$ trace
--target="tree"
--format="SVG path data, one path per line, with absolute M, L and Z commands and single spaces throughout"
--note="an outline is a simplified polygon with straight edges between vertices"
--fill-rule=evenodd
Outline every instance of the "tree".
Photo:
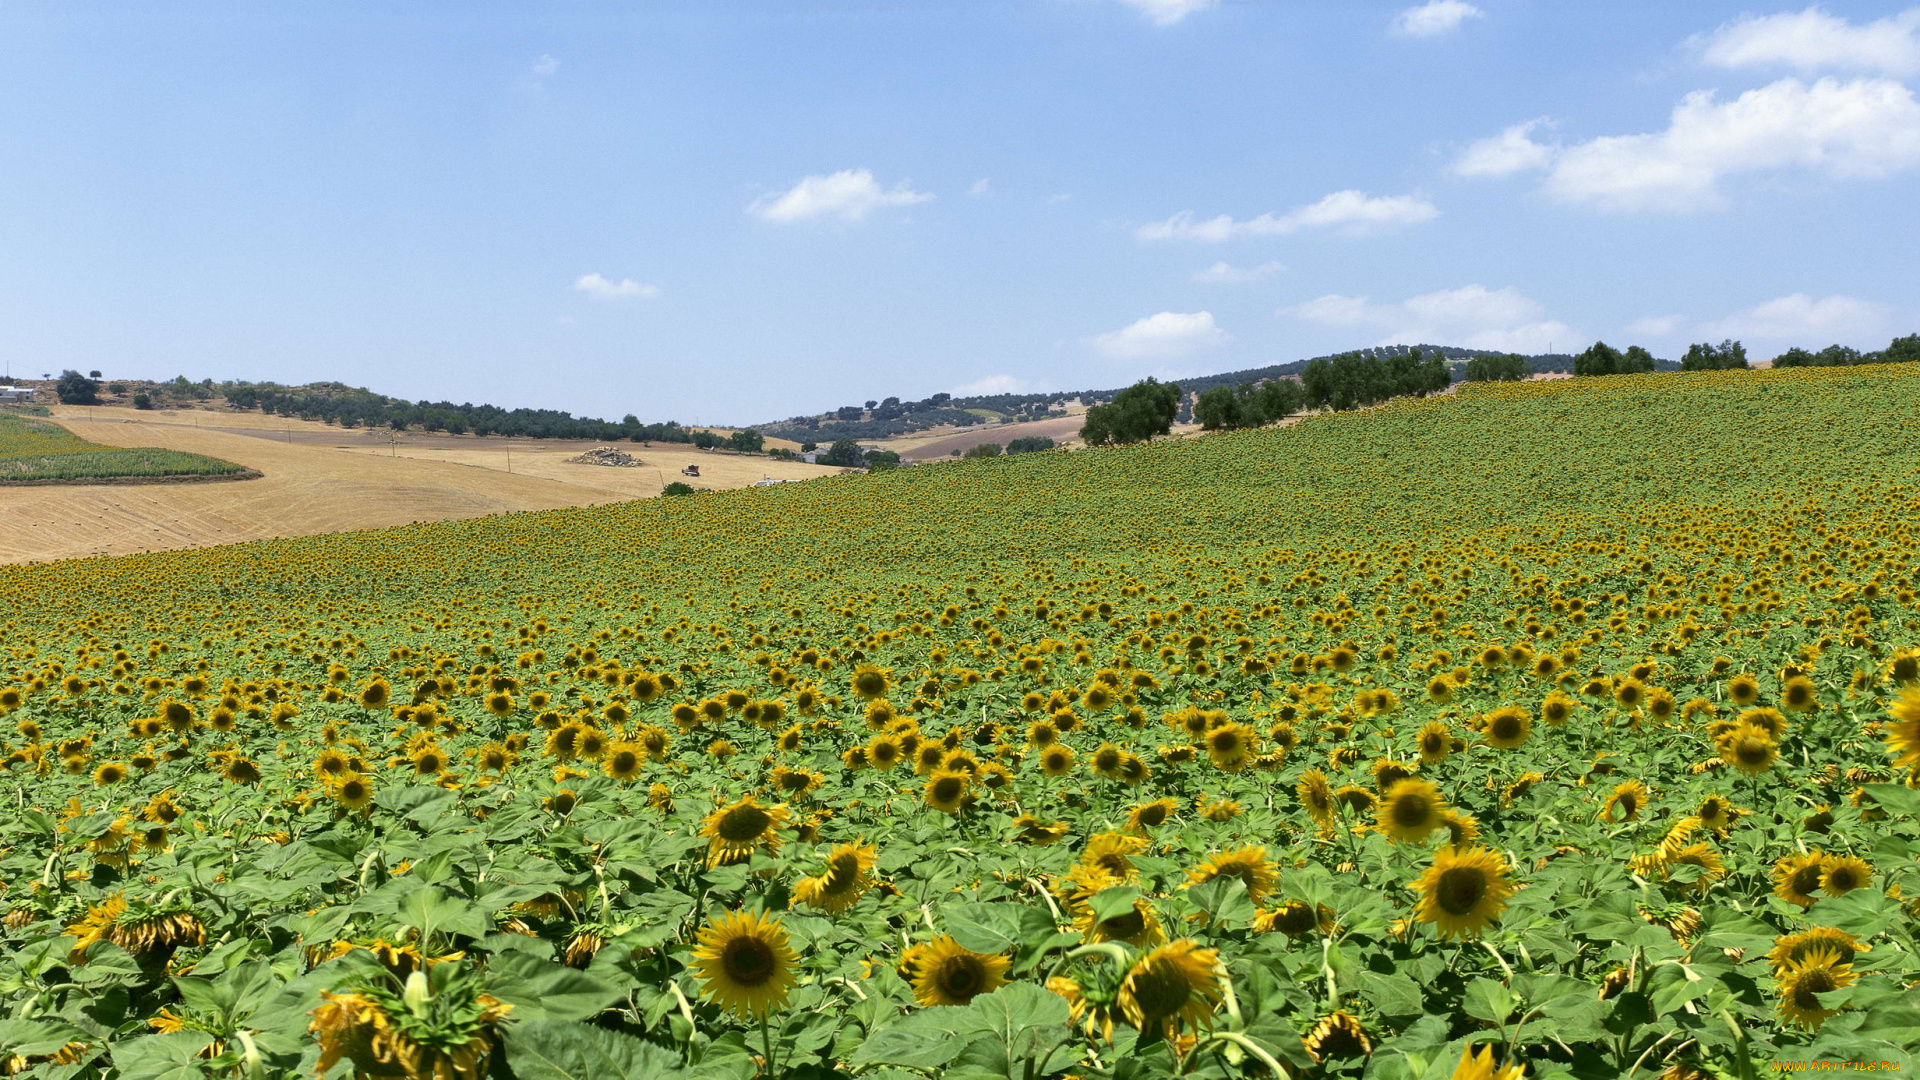
M 760 431 L 749 429 L 741 429 L 733 433 L 727 440 L 727 444 L 730 449 L 746 453 L 754 453 L 761 452 L 764 447 L 764 437 Z
M 692 432 L 692 441 L 695 446 L 702 449 L 711 449 L 718 446 L 722 443 L 721 437 L 710 431 L 703 429 Z
M 1681 362 L 1682 371 L 1712 370 L 1745 369 L 1750 367 L 1744 347 L 1740 342 L 1727 338 L 1721 344 L 1701 343 L 1690 344 Z
M 962 457 L 968 459 L 987 458 L 1001 456 L 1002 448 L 1000 444 L 994 443 L 981 443 L 966 449 Z
M 1464 377 L 1468 382 L 1497 381 L 1523 381 L 1531 375 L 1531 366 L 1525 357 L 1517 354 L 1496 354 L 1469 358 L 1465 366 Z
M 817 448 L 817 443 L 810 441 L 802 443 L 801 448 L 801 453 L 813 453 Z
M 1600 341 L 1596 342 L 1574 358 L 1574 376 L 1601 376 L 1621 373 L 1624 358 L 1620 352 Z
M 879 402 L 875 400 L 867 400 L 864 404 L 865 409 L 870 410 L 874 409 L 878 406 Z
M 900 465 L 900 459 L 897 452 L 876 449 L 866 451 L 863 456 L 866 466 L 873 471 L 878 471 L 896 468 Z
M 1241 388 L 1241 411 L 1246 422 L 1253 425 L 1263 425 L 1277 422 L 1298 413 L 1304 405 L 1305 395 L 1300 383 L 1288 378 L 1271 378 L 1255 387 L 1245 383 Z
M 817 457 L 817 463 L 843 467 L 859 467 L 864 461 L 861 449 L 857 441 L 851 438 L 842 438 L 834 442 L 829 449 Z
M 89 377 L 95 380 L 98 380 L 102 378 L 102 372 L 97 369 L 89 371 Z
M 1648 373 L 1656 370 L 1656 360 L 1649 351 L 1638 345 L 1629 346 L 1621 358 L 1620 373 Z
M 1920 362 L 1920 334 L 1913 334 L 1900 338 L 1894 339 L 1880 355 L 1881 362 L 1890 363 L 1905 363 Z
M 679 496 L 695 494 L 696 490 L 692 486 L 680 481 L 676 481 L 664 486 L 662 494 L 668 496 Z
M 60 403 L 68 405 L 95 405 L 99 403 L 99 391 L 100 387 L 98 382 L 71 369 L 63 370 L 55 388 L 56 396 Z
M 1241 399 L 1234 389 L 1224 385 L 1208 387 L 1202 392 L 1193 408 L 1193 414 L 1205 431 L 1236 428 L 1242 423 Z
M 108 385 L 108 392 L 116 396 L 122 396 L 126 394 L 128 390 L 127 384 L 120 382 L 113 382 Z
M 132 401 L 133 405 L 136 410 L 149 410 L 153 407 L 151 398 L 146 392 L 141 392 L 133 395 Z
M 1112 402 L 1088 409 L 1081 435 L 1088 445 L 1121 444 L 1149 440 L 1154 436 L 1167 434 L 1180 407 L 1182 396 L 1177 384 L 1164 384 L 1150 377 L 1117 393 Z
M 1017 438 L 1010 441 L 1005 449 L 1006 454 L 1016 454 L 1042 451 L 1053 449 L 1056 443 L 1050 437 L 1039 436 Z

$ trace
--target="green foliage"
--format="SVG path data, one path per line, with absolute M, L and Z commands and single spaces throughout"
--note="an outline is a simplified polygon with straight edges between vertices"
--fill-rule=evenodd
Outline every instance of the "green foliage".
M 86 441 L 60 425 L 9 413 L 0 413 L 0 484 L 63 481 L 79 482 L 124 478 L 213 476 L 246 473 L 244 466 L 201 455 L 163 449 L 106 447 Z
M 865 451 L 862 457 L 867 469 L 878 471 L 898 468 L 901 462 L 898 452 L 876 449 Z
M 858 441 L 852 438 L 841 438 L 832 443 L 827 450 L 816 456 L 816 463 L 847 468 L 858 467 L 865 464 L 864 454 Z
M 668 496 L 679 496 L 696 494 L 696 489 L 682 481 L 675 481 L 666 485 L 662 490 L 662 494 Z
M 1710 343 L 1691 343 L 1681 362 L 1682 371 L 1746 369 L 1750 367 L 1744 347 L 1739 341 L 1728 339 L 1717 345 Z
M 1469 358 L 1464 369 L 1464 380 L 1470 382 L 1503 381 L 1523 381 L 1531 375 L 1531 366 L 1526 358 L 1517 354 L 1496 354 Z
M 132 403 L 135 409 L 144 411 L 153 409 L 154 405 L 151 396 L 145 392 L 133 394 Z
M 63 371 L 55 386 L 55 393 L 60 403 L 68 405 L 98 405 L 100 385 L 98 381 L 71 369 Z
M 699 449 L 711 449 L 721 446 L 725 441 L 722 437 L 711 431 L 704 429 L 700 429 L 691 432 L 691 443 Z
M 1577 376 L 1597 376 L 1646 373 L 1656 370 L 1655 358 L 1641 346 L 1631 346 L 1623 353 L 1597 340 L 1593 345 L 1574 358 L 1573 374 Z
M 1002 445 L 995 443 L 981 443 L 968 448 L 963 452 L 962 457 L 968 459 L 988 458 L 1001 456 L 1003 452 Z
M 1452 380 L 1439 353 L 1414 349 L 1405 353 L 1383 356 L 1353 352 L 1311 361 L 1301 375 L 1305 406 L 1343 411 L 1354 409 L 1405 396 L 1423 397 L 1447 388 Z
M 726 442 L 727 449 L 748 453 L 757 453 L 762 452 L 764 445 L 764 437 L 761 432 L 753 429 L 741 429 L 731 433 Z
M 1167 434 L 1180 407 L 1181 397 L 1178 385 L 1160 383 L 1156 378 L 1150 377 L 1119 392 L 1111 403 L 1093 406 L 1086 414 L 1081 436 L 1088 446 L 1132 443 L 1149 440 L 1155 436 Z
M 1009 454 L 1029 453 L 1053 449 L 1056 443 L 1052 438 L 1043 436 L 1028 436 L 1011 440 L 1007 445 L 1005 452 Z

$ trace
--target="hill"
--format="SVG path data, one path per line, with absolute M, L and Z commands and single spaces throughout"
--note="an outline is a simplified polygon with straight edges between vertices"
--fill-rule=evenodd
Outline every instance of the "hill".
M 1499 1057 L 1537 1077 L 1759 1075 L 1758 1060 L 1913 1060 L 1920 972 L 1910 929 L 1920 885 L 1920 657 L 1915 646 L 1920 365 L 1472 383 L 1445 395 L 1196 440 L 961 462 L 777 487 L 1 570 L 0 707 L 14 731 L 4 778 L 20 811 L 0 822 L 4 954 L 58 965 L 84 1007 L 11 1020 L 22 1055 L 191 1055 L 242 1030 L 273 1074 L 311 1073 L 321 1053 L 363 1054 L 371 1033 L 458 1022 L 448 1044 L 526 1075 L 594 1074 L 600 1060 L 649 1077 L 753 1076 L 758 1053 L 811 1076 L 888 1071 L 1156 1077 L 1272 1072 L 1442 1076 L 1497 1029 Z M 194 1002 L 244 1001 L 204 1022 Z

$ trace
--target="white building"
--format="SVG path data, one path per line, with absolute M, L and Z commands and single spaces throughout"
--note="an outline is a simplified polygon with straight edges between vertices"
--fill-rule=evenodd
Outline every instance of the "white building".
M 0 385 L 0 404 L 13 403 L 28 403 L 34 401 L 36 391 L 30 388 Z

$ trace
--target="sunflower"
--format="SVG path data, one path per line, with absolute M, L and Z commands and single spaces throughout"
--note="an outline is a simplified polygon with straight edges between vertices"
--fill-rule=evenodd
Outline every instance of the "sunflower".
M 1689 865 L 1699 868 L 1699 873 L 1687 887 L 1691 892 L 1705 892 L 1713 883 L 1725 877 L 1727 873 L 1723 859 L 1706 843 L 1694 843 L 1683 846 L 1676 846 L 1670 851 L 1663 851 L 1661 858 L 1663 872 L 1670 876 L 1674 867 Z
M 1458 849 L 1448 847 L 1438 850 L 1429 866 L 1409 887 L 1421 895 L 1415 914 L 1417 921 L 1434 923 L 1441 937 L 1476 937 L 1501 914 L 1517 887 L 1507 879 L 1509 870 L 1502 856 L 1485 848 Z
M 1510 1064 L 1504 1066 L 1497 1064 L 1492 1047 L 1483 1045 L 1477 1051 L 1470 1045 L 1462 1049 L 1462 1057 L 1448 1080 L 1524 1080 L 1525 1071 L 1523 1066 Z
M 1740 813 L 1726 797 L 1718 794 L 1704 797 L 1695 813 L 1703 827 L 1717 836 L 1725 836 L 1737 819 Z
M 1156 948 L 1135 960 L 1122 981 L 1118 1003 L 1125 1019 L 1143 1033 L 1157 1030 L 1170 1039 L 1185 1025 L 1210 1027 L 1212 1011 L 1224 994 L 1219 957 L 1215 950 L 1198 948 L 1193 940 L 1183 939 Z
M 1771 875 L 1775 883 L 1773 891 L 1774 895 L 1803 909 L 1810 907 L 1817 898 L 1814 893 L 1819 888 L 1826 861 L 1822 854 L 1816 852 L 1807 854 L 1783 857 L 1774 864 Z
M 795 969 L 800 961 L 778 919 L 757 911 L 735 911 L 711 922 L 698 933 L 693 965 L 702 984 L 702 995 L 744 1020 L 764 1020 L 768 1013 L 782 1006 L 795 982 Z
M 1131 857 L 1146 851 L 1149 846 L 1145 839 L 1116 832 L 1103 832 L 1090 837 L 1076 861 L 1079 865 L 1097 868 L 1120 882 L 1131 881 L 1137 873 Z
M 1728 765 L 1749 776 L 1757 776 L 1770 770 L 1778 758 L 1778 745 L 1763 729 L 1745 724 L 1740 724 L 1719 739 L 1718 748 L 1721 757 Z
M 887 671 L 872 665 L 863 664 L 856 667 L 849 679 L 849 685 L 854 694 L 862 700 L 868 701 L 883 698 L 888 694 L 891 684 L 891 680 Z
M 1279 932 L 1291 937 L 1299 937 L 1316 932 L 1332 933 L 1336 928 L 1333 910 L 1325 905 L 1312 905 L 1300 900 L 1290 900 L 1273 909 L 1257 913 L 1252 925 L 1255 930 L 1262 933 Z
M 1301 802 L 1314 822 L 1323 830 L 1332 830 L 1335 819 L 1335 804 L 1332 790 L 1324 773 L 1316 768 L 1305 770 L 1295 787 Z
M 1049 846 L 1060 841 L 1068 834 L 1069 828 L 1066 823 L 1047 824 L 1031 813 L 1021 813 L 1011 823 L 1016 831 L 1016 839 L 1020 842 L 1038 846 Z
M 1373 1046 L 1360 1021 L 1343 1010 L 1336 1010 L 1329 1015 L 1319 1020 L 1302 1040 L 1305 1049 L 1315 1063 L 1370 1056 Z
M 1577 703 L 1563 692 L 1557 690 L 1548 694 L 1541 703 L 1541 719 L 1551 727 L 1560 727 L 1567 723 L 1574 711 Z
M 603 771 L 609 777 L 622 782 L 632 781 L 640 775 L 645 758 L 644 752 L 633 744 L 621 742 L 612 745 L 603 760 Z
M 1413 775 L 1416 767 L 1412 764 L 1395 761 L 1389 758 L 1382 758 L 1372 763 L 1369 769 L 1376 790 L 1383 794 L 1400 781 Z
M 834 913 L 839 913 L 854 905 L 873 884 L 872 872 L 877 853 L 874 846 L 856 843 L 836 845 L 828 855 L 826 869 L 819 875 L 801 879 L 794 888 L 793 895 L 796 901 Z
M 1147 948 L 1159 945 L 1166 939 L 1160 922 L 1145 898 L 1136 896 L 1127 909 L 1103 918 L 1096 918 L 1090 904 L 1075 905 L 1074 928 L 1081 933 L 1086 942 L 1118 941 L 1137 948 Z
M 99 765 L 93 772 L 93 782 L 99 786 L 109 786 L 125 780 L 128 774 L 127 766 L 110 762 Z
M 1868 949 L 1854 935 L 1846 931 L 1830 927 L 1814 927 L 1805 931 L 1777 938 L 1773 948 L 1765 955 L 1774 976 L 1779 977 L 1793 964 L 1823 949 L 1831 949 L 1849 960 L 1854 954 Z
M 1760 687 L 1757 678 L 1750 674 L 1741 674 L 1733 677 L 1726 685 L 1727 698 L 1738 706 L 1749 706 L 1759 699 Z
M 1164 798 L 1137 805 L 1129 809 L 1125 831 L 1138 836 L 1143 835 L 1165 823 L 1179 807 L 1178 801 L 1171 798 Z
M 1477 844 L 1479 834 L 1479 825 L 1477 820 L 1470 815 L 1451 809 L 1441 811 L 1440 818 L 1442 826 L 1448 830 L 1448 843 L 1453 847 L 1463 849 Z
M 1204 736 L 1204 746 L 1213 765 L 1223 772 L 1238 772 L 1244 769 L 1253 751 L 1257 736 L 1253 728 L 1245 724 L 1229 723 L 1211 729 Z
M 1442 815 L 1446 808 L 1446 801 L 1433 783 L 1422 779 L 1408 778 L 1399 780 L 1386 790 L 1385 796 L 1375 808 L 1377 828 L 1396 841 L 1421 842 L 1442 823 Z
M 414 750 L 409 756 L 416 776 L 432 775 L 441 771 L 447 763 L 447 756 L 437 745 L 427 744 Z
M 903 747 L 898 737 L 890 734 L 882 734 L 874 737 L 866 747 L 866 760 L 874 767 L 884 771 L 889 770 L 900 762 L 905 755 Z
M 1843 989 L 1857 981 L 1851 965 L 1851 955 L 1832 948 L 1818 948 L 1790 962 L 1778 976 L 1776 984 L 1780 999 L 1777 1010 L 1784 1022 L 1815 1031 L 1828 1019 L 1843 1010 L 1823 1007 L 1819 995 Z
M 1830 896 L 1838 897 L 1867 884 L 1875 874 L 1870 865 L 1857 857 L 1829 855 L 1824 858 L 1820 884 L 1822 891 Z
M 353 811 L 365 810 L 372 804 L 375 793 L 373 785 L 368 779 L 356 772 L 347 772 L 334 777 L 330 785 L 330 792 L 337 805 L 346 810 Z
M 1744 709 L 1737 718 L 1737 723 L 1753 727 L 1762 731 L 1768 738 L 1777 741 L 1784 737 L 1790 725 L 1786 717 L 1779 710 L 1763 707 Z
M 1630 780 L 1617 785 L 1605 801 L 1599 816 L 1601 820 L 1626 822 L 1635 819 L 1647 802 L 1648 792 L 1645 784 L 1638 780 Z
M 1525 744 L 1532 734 L 1532 718 L 1526 710 L 1517 705 L 1508 705 L 1497 709 L 1485 716 L 1482 721 L 1483 734 L 1488 744 L 1500 749 L 1515 749 Z
M 1362 787 L 1351 785 L 1344 785 L 1333 792 L 1333 801 L 1353 814 L 1359 815 L 1371 812 L 1378 801 L 1373 793 Z
M 1796 675 L 1786 680 L 1782 685 L 1780 695 L 1780 706 L 1789 712 L 1804 713 L 1815 711 L 1818 707 L 1817 689 L 1811 679 L 1804 675 Z
M 943 935 L 929 943 L 913 947 L 902 960 L 902 966 L 911 969 L 910 981 L 916 999 L 922 1006 L 967 1005 L 978 995 L 993 992 L 1006 983 L 1005 974 L 1012 961 L 1002 955 L 976 953 L 961 946 L 952 937 Z
M 750 794 L 732 804 L 716 807 L 703 821 L 700 835 L 710 840 L 707 868 L 747 862 L 758 847 L 770 855 L 777 854 L 780 844 L 776 831 L 786 823 L 790 811 L 783 803 L 761 808 Z
M 1881 731 L 1885 738 L 1886 752 L 1894 757 L 1893 765 L 1897 768 L 1920 768 L 1920 686 L 1910 685 L 1902 690 L 1900 697 L 1887 709 L 1892 721 L 1882 723 Z
M 1126 756 L 1125 751 L 1111 743 L 1104 743 L 1094 751 L 1090 759 L 1089 766 L 1094 775 L 1110 779 L 1119 779 Z
M 1054 744 L 1045 748 L 1041 753 L 1040 760 L 1043 773 L 1051 778 L 1064 775 L 1072 770 L 1076 755 L 1071 748 L 1058 744 Z
M 1248 845 L 1234 850 L 1210 855 L 1199 864 L 1187 870 L 1188 880 L 1182 887 L 1190 887 L 1221 878 L 1233 878 L 1242 882 L 1249 898 L 1256 905 L 1276 887 L 1279 877 L 1277 865 L 1267 858 L 1267 848 L 1263 845 Z
M 964 802 L 971 784 L 971 775 L 963 771 L 943 769 L 938 769 L 931 774 L 923 786 L 922 796 L 924 803 L 946 814 L 956 814 Z
M 1416 741 L 1421 762 L 1428 765 L 1436 764 L 1445 760 L 1452 751 L 1452 741 L 1451 730 L 1445 723 L 1438 721 L 1430 721 L 1421 728 L 1416 737 Z

